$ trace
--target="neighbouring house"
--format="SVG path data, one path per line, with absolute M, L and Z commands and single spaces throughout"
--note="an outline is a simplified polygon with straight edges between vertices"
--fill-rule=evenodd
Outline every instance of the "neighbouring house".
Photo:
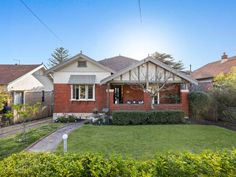
M 151 103 L 154 103 L 154 109 L 161 110 L 183 110 L 188 115 L 189 108 L 188 99 L 188 84 L 197 84 L 196 80 L 190 76 L 176 70 L 161 62 L 150 57 L 148 57 L 140 61 L 121 56 L 105 59 L 100 61 L 96 61 L 81 53 L 68 60 L 48 70 L 47 73 L 52 75 L 54 80 L 54 119 L 60 116 L 68 115 L 83 116 L 87 116 L 95 110 L 101 112 L 105 110 L 113 111 L 114 110 L 151 110 Z M 165 89 L 152 99 L 149 94 L 140 89 L 140 84 L 145 85 L 149 81 L 150 86 L 157 78 L 157 72 L 161 77 L 161 81 L 166 82 Z
M 43 64 L 27 65 L 16 64 L 14 65 L 0 65 L 0 91 L 8 92 L 10 97 L 9 102 L 9 106 L 16 104 L 29 104 L 31 105 L 39 102 L 42 104 L 42 108 L 40 112 L 36 118 L 40 118 L 45 117 L 52 115 L 53 109 L 52 111 L 53 105 L 53 84 L 51 75 L 47 76 L 45 74 L 46 68 Z
M 209 63 L 200 68 L 196 70 L 191 73 L 191 76 L 195 78 L 198 81 L 199 85 L 192 89 L 196 89 L 208 91 L 208 90 L 212 89 L 213 85 L 213 78 L 219 74 L 222 73 L 227 74 L 225 73 L 229 73 L 232 67 L 236 67 L 236 56 L 230 57 L 225 53 L 223 53 L 220 60 L 215 61 L 211 63 Z

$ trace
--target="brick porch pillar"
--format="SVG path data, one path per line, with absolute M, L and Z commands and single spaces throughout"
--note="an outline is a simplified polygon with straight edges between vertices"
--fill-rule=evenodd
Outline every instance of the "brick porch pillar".
M 112 111 L 113 106 L 112 106 L 114 103 L 114 89 L 109 89 L 107 90 L 109 97 L 109 106 L 108 104 L 110 112 Z
M 183 111 L 185 112 L 188 117 L 189 115 L 189 101 L 188 97 L 189 93 L 189 90 L 181 90 L 181 102 Z
M 144 104 L 145 110 L 151 110 L 151 104 L 152 100 L 149 94 L 145 92 L 144 93 Z

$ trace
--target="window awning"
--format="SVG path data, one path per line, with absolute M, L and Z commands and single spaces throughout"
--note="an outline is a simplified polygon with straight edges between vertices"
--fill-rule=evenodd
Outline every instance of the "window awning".
M 69 84 L 95 84 L 96 75 L 71 75 L 69 79 Z

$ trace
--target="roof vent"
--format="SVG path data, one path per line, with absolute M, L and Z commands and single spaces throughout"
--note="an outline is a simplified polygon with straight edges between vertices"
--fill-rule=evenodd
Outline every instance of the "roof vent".
M 224 52 L 222 56 L 221 57 L 221 63 L 223 63 L 227 61 L 228 59 L 228 55 Z

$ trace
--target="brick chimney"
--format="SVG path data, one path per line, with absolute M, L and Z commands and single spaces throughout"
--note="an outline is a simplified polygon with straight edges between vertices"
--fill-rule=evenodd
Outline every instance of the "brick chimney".
M 228 61 L 228 55 L 224 52 L 222 56 L 221 57 L 221 63 L 223 63 L 227 61 Z

